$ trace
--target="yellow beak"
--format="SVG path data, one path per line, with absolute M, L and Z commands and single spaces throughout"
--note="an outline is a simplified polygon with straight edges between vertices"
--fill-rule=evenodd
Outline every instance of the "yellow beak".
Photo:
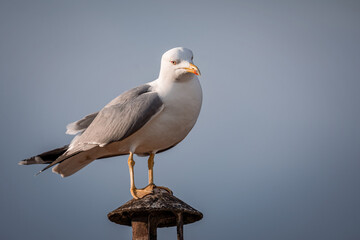
M 199 75 L 201 75 L 200 71 L 198 67 L 191 63 L 189 63 L 189 67 L 183 68 L 187 70 L 187 72 L 193 73 L 193 74 L 201 76 Z

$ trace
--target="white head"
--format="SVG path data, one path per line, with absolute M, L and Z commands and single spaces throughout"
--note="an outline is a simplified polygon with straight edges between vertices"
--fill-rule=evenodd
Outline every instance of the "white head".
M 169 50 L 163 54 L 161 61 L 161 65 L 159 77 L 161 79 L 172 79 L 177 81 L 181 81 L 192 78 L 194 75 L 200 75 L 200 71 L 197 66 L 193 65 L 193 54 L 191 50 L 186 48 L 181 47 L 177 47 Z

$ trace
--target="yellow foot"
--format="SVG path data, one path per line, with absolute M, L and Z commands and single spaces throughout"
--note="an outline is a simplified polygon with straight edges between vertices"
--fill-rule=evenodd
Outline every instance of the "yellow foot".
M 131 195 L 136 199 L 143 198 L 145 196 L 153 193 L 153 189 L 155 188 L 155 185 L 151 184 L 153 185 L 149 185 L 144 188 L 140 189 L 130 189 Z
M 134 198 L 135 199 L 139 199 L 145 197 L 147 195 L 154 193 L 154 189 L 156 188 L 163 189 L 170 193 L 172 196 L 173 194 L 173 193 L 169 188 L 160 186 L 157 186 L 153 184 L 150 184 L 144 188 L 140 189 L 130 189 L 131 194 Z

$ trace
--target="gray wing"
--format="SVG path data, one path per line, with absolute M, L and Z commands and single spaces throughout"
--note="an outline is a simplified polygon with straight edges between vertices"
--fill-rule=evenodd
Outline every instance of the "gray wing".
M 71 123 L 66 126 L 67 129 L 66 134 L 74 135 L 78 133 L 80 133 L 86 130 L 86 129 L 91 123 L 95 118 L 97 116 L 98 112 L 88 115 L 81 119 L 75 122 Z
M 91 114 L 76 122 L 73 124 L 78 125 L 79 132 L 84 131 L 83 133 L 75 137 L 70 145 L 68 150 L 54 161 L 43 169 L 38 174 L 55 165 L 71 159 L 73 157 L 85 151 L 92 149 L 98 145 L 102 146 L 115 141 L 119 141 L 133 134 L 148 122 L 153 117 L 163 109 L 163 103 L 156 92 L 150 92 L 150 85 L 142 85 L 142 86 L 129 90 L 113 100 L 97 113 Z M 84 161 L 80 161 L 80 167 L 75 170 L 76 171 L 90 162 Z M 64 176 L 68 176 L 69 173 L 65 174 L 63 171 Z M 74 171 L 70 171 L 71 175 Z M 62 171 L 54 170 L 60 172 Z
M 112 142 L 123 140 L 137 131 L 149 121 L 154 116 L 163 109 L 163 103 L 156 92 L 148 91 L 150 86 L 144 85 L 149 87 L 145 90 L 143 85 L 140 92 L 139 87 L 131 90 L 125 93 L 125 97 L 122 95 L 115 99 L 102 109 L 83 133 L 83 134 L 77 137 L 75 144 L 88 144 L 105 145 Z
M 119 96 L 114 99 L 108 104 L 104 107 L 107 107 L 118 104 L 123 104 L 139 96 L 140 95 L 149 91 L 150 86 L 146 84 L 145 84 L 138 87 L 137 87 L 125 92 Z M 66 126 L 67 129 L 66 134 L 74 135 L 85 131 L 93 121 L 95 119 L 99 112 L 97 112 L 86 116 L 83 118 L 77 121 L 71 123 Z

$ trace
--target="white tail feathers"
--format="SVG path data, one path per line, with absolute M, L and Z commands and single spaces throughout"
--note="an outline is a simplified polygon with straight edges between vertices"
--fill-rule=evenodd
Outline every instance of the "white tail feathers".
M 89 158 L 85 152 L 82 152 L 70 158 L 65 160 L 54 167 L 52 168 L 52 172 L 59 174 L 63 177 L 66 177 L 71 175 L 75 173 L 96 159 Z

